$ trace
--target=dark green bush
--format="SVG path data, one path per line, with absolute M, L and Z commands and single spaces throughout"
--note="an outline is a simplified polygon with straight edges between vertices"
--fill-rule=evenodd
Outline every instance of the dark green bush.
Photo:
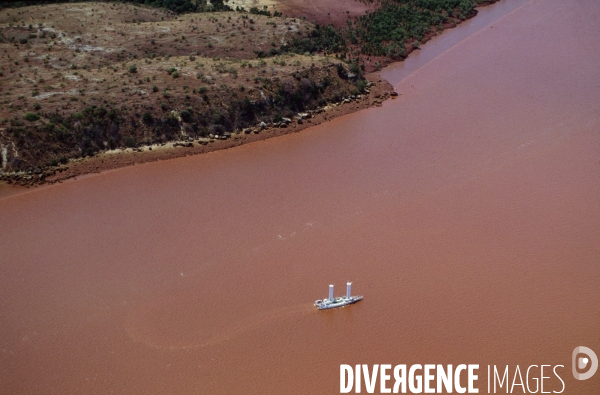
M 146 124 L 149 125 L 153 123 L 153 117 L 149 112 L 145 112 L 142 117 L 142 121 Z
M 32 113 L 28 113 L 25 115 L 25 119 L 30 122 L 34 122 L 39 120 L 41 118 L 36 114 Z
M 366 80 L 359 80 L 356 85 L 357 88 L 361 93 L 365 91 L 367 84 Z
M 135 147 L 137 146 L 137 142 L 135 137 L 133 136 L 129 136 L 125 138 L 125 145 L 128 147 Z
M 342 52 L 346 47 L 346 40 L 341 32 L 330 25 L 323 27 L 317 24 L 315 28 L 306 38 L 298 38 L 294 37 L 289 45 L 282 46 L 282 50 L 301 54 L 319 52 Z
M 192 112 L 188 109 L 184 109 L 186 110 L 181 111 L 180 115 L 182 120 L 185 122 L 190 123 L 192 120 Z

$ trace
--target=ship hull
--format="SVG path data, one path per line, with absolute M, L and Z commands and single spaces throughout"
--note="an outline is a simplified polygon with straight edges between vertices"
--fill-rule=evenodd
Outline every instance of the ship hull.
M 346 306 L 352 304 L 356 303 L 362 300 L 364 298 L 361 296 L 353 296 L 349 298 L 337 298 L 330 302 L 326 299 L 323 301 L 319 300 L 315 302 L 315 306 L 320 310 L 338 308 Z

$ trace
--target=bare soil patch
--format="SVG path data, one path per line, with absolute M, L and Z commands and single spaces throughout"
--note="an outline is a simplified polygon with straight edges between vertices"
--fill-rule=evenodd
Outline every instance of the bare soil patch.
M 375 8 L 374 2 L 369 4 L 356 0 L 322 0 L 318 1 L 296 0 L 245 0 L 236 0 L 234 4 L 240 3 L 241 5 L 250 4 L 260 8 L 267 5 L 268 10 L 276 10 L 283 13 L 284 15 L 298 18 L 303 17 L 312 22 L 324 25 L 332 24 L 335 26 L 342 26 L 346 24 L 346 20 L 360 16 Z

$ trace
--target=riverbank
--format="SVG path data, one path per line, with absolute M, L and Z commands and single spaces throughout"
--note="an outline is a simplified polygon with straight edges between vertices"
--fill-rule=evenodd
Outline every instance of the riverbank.
M 158 15 L 146 9 L 127 5 L 99 5 L 95 3 L 83 3 L 77 10 L 91 27 L 101 19 L 115 19 L 115 30 L 105 29 L 104 45 L 120 35 L 155 37 L 146 49 L 139 40 L 126 44 L 128 60 L 117 65 L 124 57 L 91 41 L 85 42 L 86 33 L 70 38 L 66 31 L 74 26 L 52 26 L 51 31 L 38 22 L 36 33 L 10 25 L 8 10 L 6 17 L 10 34 L 17 34 L 12 50 L 28 64 L 16 76 L 17 69 L 11 66 L 7 73 L 9 98 L 0 109 L 4 128 L 0 128 L 0 142 L 3 156 L 0 182 L 25 186 L 58 182 L 81 175 L 142 163 L 210 152 L 298 131 L 356 111 L 381 104 L 394 90 L 376 71 L 362 79 L 360 71 L 331 57 L 285 54 L 260 60 L 249 61 L 248 47 L 241 47 L 246 32 L 254 37 L 268 36 L 269 31 L 283 43 L 294 34 L 306 34 L 312 28 L 309 23 L 290 18 L 275 18 L 283 23 L 279 25 L 268 17 L 236 15 L 237 21 L 228 14 L 174 16 L 168 12 Z M 222 38 L 207 46 L 208 53 L 183 55 L 206 36 L 194 23 L 202 22 L 203 17 L 212 24 L 210 33 Z M 392 63 L 390 58 L 374 57 L 366 60 L 367 71 Z M 457 19 L 422 37 L 423 43 L 445 30 L 456 26 Z M 52 41 L 51 55 L 33 57 L 47 44 L 47 36 L 62 42 Z M 265 54 L 270 50 L 263 39 L 253 51 Z M 23 10 L 35 15 L 49 8 L 27 6 Z M 77 60 L 69 65 L 60 54 L 72 53 Z M 170 47 L 164 31 L 174 31 L 175 40 Z M 121 16 L 135 11 L 138 19 L 128 20 Z M 406 44 L 407 55 L 419 48 Z M 167 46 L 170 53 L 156 52 Z M 113 66 L 102 66 L 103 61 L 111 61 Z M 55 73 L 57 69 L 78 70 Z M 65 5 L 54 5 L 55 12 Z M 29 38 L 18 38 L 24 33 Z M 228 58 L 219 58 L 225 52 Z M 146 57 L 143 62 L 134 60 Z
M 5 182 L 23 186 L 32 186 L 47 183 L 61 182 L 74 177 L 145 163 L 207 153 L 230 148 L 291 133 L 296 133 L 308 128 L 324 123 L 341 116 L 374 106 L 381 106 L 383 101 L 391 97 L 395 97 L 391 85 L 380 78 L 378 73 L 367 76 L 372 82 L 370 93 L 346 98 L 339 103 L 335 103 L 304 113 L 302 119 L 295 118 L 288 123 L 282 122 L 278 125 L 271 123 L 263 127 L 259 125 L 226 135 L 226 138 L 211 137 L 185 140 L 150 145 L 134 148 L 126 148 L 102 152 L 87 158 L 72 160 L 66 164 L 37 174 L 30 174 L 26 173 L 4 178 Z

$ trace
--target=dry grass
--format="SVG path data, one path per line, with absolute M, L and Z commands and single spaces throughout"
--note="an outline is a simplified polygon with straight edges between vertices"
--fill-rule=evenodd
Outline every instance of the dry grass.
M 256 77 L 277 78 L 311 67 L 331 63 L 328 59 L 318 57 L 282 56 L 264 60 L 256 59 L 255 51 L 267 52 L 274 46 L 278 47 L 292 36 L 309 31 L 311 24 L 299 20 L 239 14 L 234 12 L 194 14 L 175 16 L 167 11 L 124 4 L 96 3 L 76 3 L 28 7 L 0 12 L 0 65 L 0 118 L 5 120 L 39 109 L 46 112 L 70 113 L 86 106 L 96 104 L 154 104 L 163 94 L 186 93 L 204 87 L 209 90 L 224 85 L 252 89 Z

